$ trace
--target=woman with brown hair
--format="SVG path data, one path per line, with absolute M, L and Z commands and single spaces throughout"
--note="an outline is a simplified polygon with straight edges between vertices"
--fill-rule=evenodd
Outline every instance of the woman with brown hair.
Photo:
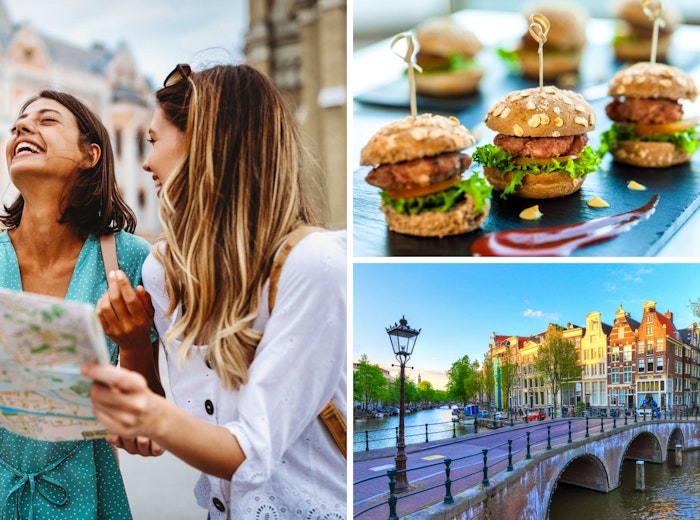
M 345 441 L 337 445 L 333 435 L 338 422 L 324 422 L 318 415 L 344 417 L 346 404 L 346 232 L 320 229 L 301 180 L 306 171 L 296 125 L 281 94 L 267 77 L 249 66 L 218 65 L 198 72 L 179 64 L 156 95 L 157 105 L 149 131 L 153 147 L 144 165 L 161 193 L 160 215 L 166 241 L 144 263 L 144 285 L 154 301 L 156 327 L 165 340 L 169 374 L 175 406 L 149 391 L 141 374 L 96 365 L 83 367 L 83 374 L 94 379 L 92 395 L 96 415 L 129 451 L 149 454 L 160 446 L 203 472 L 194 492 L 200 505 L 208 510 L 210 518 L 288 518 L 337 519 L 346 517 L 346 484 Z M 109 302 L 101 316 L 106 328 L 129 322 L 129 311 L 119 315 L 111 310 L 117 307 L 130 308 L 125 301 L 136 301 L 127 283 L 110 284 Z
M 70 94 L 46 90 L 24 103 L 5 147 L 10 177 L 19 194 L 0 216 L 0 224 L 6 229 L 0 232 L 0 287 L 20 291 L 28 291 L 94 305 L 107 288 L 100 238 L 114 236 L 118 264 L 130 287 L 140 282 L 142 264 L 149 251 L 149 243 L 132 234 L 136 226 L 135 216 L 119 194 L 114 171 L 114 161 L 108 132 L 97 116 L 82 102 Z M 131 514 L 122 479 L 112 447 L 104 440 L 52 442 L 33 440 L 0 427 L 0 518 L 97 519 L 131 519 Z M 118 344 L 136 348 L 122 352 L 121 365 L 152 374 L 157 354 L 145 309 L 133 319 L 144 325 L 138 331 L 116 334 Z M 108 340 L 111 362 L 116 365 L 119 355 L 117 344 Z M 155 391 L 162 392 L 156 374 L 152 380 Z

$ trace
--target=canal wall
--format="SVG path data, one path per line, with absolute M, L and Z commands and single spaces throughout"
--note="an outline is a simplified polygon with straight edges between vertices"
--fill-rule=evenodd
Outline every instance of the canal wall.
M 513 465 L 513 471 L 503 471 L 488 479 L 488 486 L 482 484 L 453 497 L 452 504 L 439 503 L 407 516 L 412 520 L 444 519 L 475 520 L 497 520 L 515 518 L 526 520 L 539 520 L 547 518 L 549 505 L 553 492 L 560 481 L 607 493 L 619 486 L 622 463 L 625 458 L 661 463 L 667 460 L 669 451 L 675 450 L 675 445 L 681 445 L 684 450 L 700 449 L 700 428 L 697 422 L 665 422 L 661 423 L 640 423 L 624 426 L 565 444 L 534 452 L 529 460 L 523 459 Z

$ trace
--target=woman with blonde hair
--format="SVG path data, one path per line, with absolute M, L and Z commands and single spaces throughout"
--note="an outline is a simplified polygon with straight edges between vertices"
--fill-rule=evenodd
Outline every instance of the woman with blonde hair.
M 144 285 L 154 301 L 156 327 L 165 339 L 171 388 L 176 406 L 150 391 L 141 374 L 104 366 L 84 366 L 83 374 L 94 379 L 92 397 L 96 415 L 116 437 L 112 441 L 134 453 L 153 454 L 164 448 L 203 472 L 194 492 L 200 505 L 208 510 L 210 518 L 294 518 L 327 519 L 346 518 L 346 462 L 327 424 L 318 415 L 334 408 L 344 417 L 346 404 L 346 232 L 320 229 L 302 185 L 304 162 L 295 123 L 279 91 L 266 76 L 246 65 L 219 65 L 197 72 L 179 64 L 156 95 L 157 104 L 149 132 L 153 147 L 144 164 L 160 191 L 160 214 L 165 240 L 144 263 Z M 99 315 L 107 328 L 129 320 L 129 313 L 113 311 L 136 301 L 128 284 L 116 279 L 104 299 L 111 309 Z

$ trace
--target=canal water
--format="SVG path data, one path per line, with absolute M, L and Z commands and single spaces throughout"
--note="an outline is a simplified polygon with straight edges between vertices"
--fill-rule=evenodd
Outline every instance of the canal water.
M 669 460 L 663 464 L 645 463 L 645 491 L 635 491 L 635 460 L 627 460 L 623 462 L 621 486 L 610 493 L 601 493 L 569 485 L 559 484 L 552 498 L 549 520 L 578 520 L 601 519 L 629 520 L 648 519 L 700 519 L 700 450 L 683 452 L 683 467 L 675 467 L 675 453 L 669 450 Z
M 451 409 L 436 409 L 422 410 L 405 415 L 404 437 L 406 445 L 426 442 L 426 423 L 428 427 L 428 441 L 453 438 L 453 434 L 460 435 L 474 432 L 474 427 L 457 424 L 453 425 Z M 399 423 L 399 415 L 380 418 L 373 418 L 362 421 L 354 421 L 353 451 L 365 451 L 368 437 L 370 450 L 387 447 L 394 447 L 396 443 L 396 429 Z

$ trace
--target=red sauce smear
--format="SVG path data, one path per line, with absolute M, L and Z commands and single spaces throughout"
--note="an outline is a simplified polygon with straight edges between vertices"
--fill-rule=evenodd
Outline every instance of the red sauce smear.
M 471 246 L 471 253 L 477 256 L 565 256 L 582 247 L 602 242 L 613 238 L 634 227 L 639 221 L 649 218 L 654 212 L 660 196 L 655 194 L 650 201 L 645 205 L 628 212 L 584 222 L 547 228 L 533 229 L 506 230 L 488 234 L 477 239 Z

